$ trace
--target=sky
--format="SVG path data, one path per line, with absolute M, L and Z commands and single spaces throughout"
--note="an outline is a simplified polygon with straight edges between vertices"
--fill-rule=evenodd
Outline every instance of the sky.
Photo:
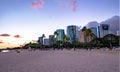
M 88 22 L 93 21 L 101 22 L 113 16 L 118 15 L 119 15 L 119 0 L 0 0 L 0 48 L 4 48 L 9 47 L 19 46 L 33 40 L 37 40 L 40 35 L 41 37 L 44 33 L 47 39 L 49 35 L 53 34 L 56 29 L 64 29 L 66 34 L 66 27 L 69 25 L 76 25 L 80 27 L 81 25 L 82 27 L 85 26 Z

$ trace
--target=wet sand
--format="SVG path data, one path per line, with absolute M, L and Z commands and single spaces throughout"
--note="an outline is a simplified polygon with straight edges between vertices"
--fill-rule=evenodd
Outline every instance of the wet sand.
M 118 51 L 107 51 L 95 50 L 91 51 L 83 50 L 75 50 L 77 51 L 69 50 L 53 50 L 43 51 L 39 50 L 33 51 L 24 50 L 20 50 L 20 53 L 17 53 L 17 52 L 13 50 L 5 53 L 0 53 L 0 72 L 119 72 L 119 56 L 120 56 Z

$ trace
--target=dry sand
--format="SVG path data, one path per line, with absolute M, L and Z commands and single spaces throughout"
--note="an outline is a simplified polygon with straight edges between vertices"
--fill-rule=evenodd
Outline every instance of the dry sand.
M 83 50 L 79 50 L 75 51 L 71 50 L 55 50 L 43 51 L 37 50 L 35 51 L 21 50 L 20 53 L 16 53 L 16 52 L 12 50 L 12 51 L 5 53 L 0 53 L 0 72 L 119 72 L 119 52 L 117 51 L 105 51 L 95 50 L 91 51 Z

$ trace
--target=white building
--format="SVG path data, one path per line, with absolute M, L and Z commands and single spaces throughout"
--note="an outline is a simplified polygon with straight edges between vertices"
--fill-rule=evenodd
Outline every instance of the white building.
M 42 44 L 43 44 L 43 37 L 39 37 L 38 40 L 39 43 Z
M 47 39 L 44 39 L 44 45 L 51 45 L 49 43 L 49 39 L 45 38 Z
M 100 31 L 100 37 L 104 37 L 105 35 L 109 34 L 109 25 L 107 24 L 100 24 L 100 29 L 99 27 Z

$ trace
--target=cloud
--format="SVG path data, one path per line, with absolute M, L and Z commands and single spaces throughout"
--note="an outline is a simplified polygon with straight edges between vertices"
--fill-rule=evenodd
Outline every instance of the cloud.
M 6 37 L 10 36 L 10 34 L 0 34 L 0 36 Z
M 58 9 L 61 10 L 64 8 L 70 8 L 74 13 L 76 11 L 77 7 L 77 2 L 79 1 L 75 0 L 66 0 L 68 1 L 62 0 L 54 0 L 58 5 Z M 30 3 L 30 7 L 34 9 L 38 9 L 43 7 L 44 6 L 44 2 L 46 1 L 43 0 L 34 0 L 34 1 Z
M 75 12 L 77 7 L 77 0 L 72 0 L 70 4 L 70 8 L 71 8 L 73 12 Z
M 58 6 L 58 7 L 61 11 L 63 8 L 70 8 L 74 13 L 76 11 L 77 5 L 77 0 L 65 0 L 67 1 L 63 0 L 54 0 L 57 2 Z
M 18 38 L 23 38 L 19 35 L 16 35 L 13 37 Z
M 38 0 L 35 1 L 31 3 L 30 2 L 30 6 L 34 9 L 37 9 L 42 8 L 44 4 L 44 0 L 36 1 Z

